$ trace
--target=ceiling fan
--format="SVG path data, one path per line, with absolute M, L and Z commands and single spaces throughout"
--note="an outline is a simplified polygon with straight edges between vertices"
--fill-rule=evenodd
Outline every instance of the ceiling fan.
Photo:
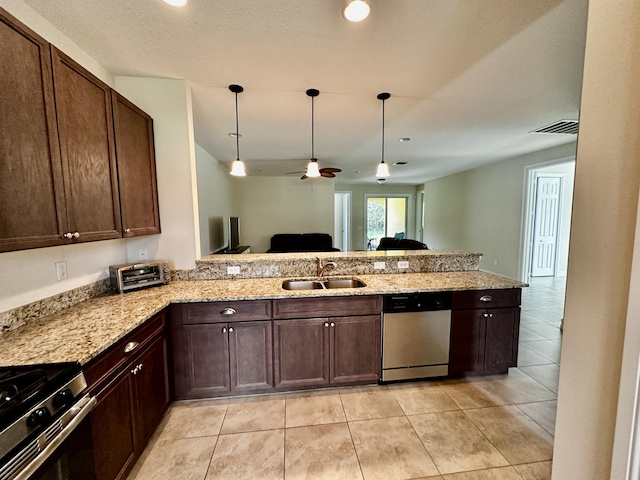
M 326 167 L 324 168 L 320 168 L 319 170 L 321 178 L 322 177 L 329 178 L 333 178 L 337 175 L 334 174 L 342 171 L 341 169 L 333 167 Z M 309 178 L 305 173 L 301 178 L 303 180 Z

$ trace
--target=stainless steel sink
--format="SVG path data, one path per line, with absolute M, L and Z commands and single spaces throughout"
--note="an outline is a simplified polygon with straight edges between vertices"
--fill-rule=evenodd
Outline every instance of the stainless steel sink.
M 302 290 L 325 289 L 356 288 L 361 288 L 366 285 L 360 280 L 355 278 L 339 279 L 334 279 L 328 278 L 321 280 L 285 280 L 282 285 L 282 288 L 286 290 Z
M 326 288 L 323 282 L 319 281 L 307 280 L 285 280 L 282 285 L 283 289 L 288 290 L 305 290 L 322 289 Z
M 350 279 L 329 279 L 325 280 L 325 284 L 327 289 L 341 288 L 361 288 L 366 285 L 359 279 L 352 278 Z

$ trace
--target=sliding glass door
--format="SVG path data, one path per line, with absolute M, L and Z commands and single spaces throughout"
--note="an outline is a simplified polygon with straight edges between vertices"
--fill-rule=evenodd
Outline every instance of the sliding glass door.
M 366 239 L 367 250 L 376 250 L 381 237 L 408 238 L 408 204 L 409 196 L 399 196 L 365 195 L 366 207 Z

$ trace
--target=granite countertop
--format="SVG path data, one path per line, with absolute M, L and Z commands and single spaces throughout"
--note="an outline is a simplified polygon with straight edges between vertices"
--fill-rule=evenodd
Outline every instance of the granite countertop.
M 270 278 L 192 281 L 176 281 L 168 285 L 122 294 L 109 293 L 83 302 L 54 314 L 31 320 L 25 325 L 0 336 L 0 366 L 4 366 L 76 361 L 84 364 L 171 303 L 179 303 L 309 297 L 323 297 L 353 295 L 371 295 L 397 293 L 515 288 L 526 286 L 523 282 L 480 271 L 368 275 L 356 275 L 367 285 L 363 288 L 353 289 L 290 291 L 282 289 L 283 278 Z

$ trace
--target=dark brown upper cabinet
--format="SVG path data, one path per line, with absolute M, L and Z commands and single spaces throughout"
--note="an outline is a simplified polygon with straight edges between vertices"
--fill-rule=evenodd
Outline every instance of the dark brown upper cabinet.
M 0 123 L 0 252 L 64 244 L 69 242 L 62 236 L 68 231 L 64 192 L 52 78 L 52 71 L 49 44 L 42 38 L 0 9 L 0 71 L 0 111 L 2 116 Z
M 54 88 L 64 183 L 68 226 L 68 236 L 71 242 L 81 242 L 119 238 L 121 226 L 111 99 L 111 89 L 85 69 L 55 47 L 51 46 Z
M 157 188 L 153 130 L 153 121 L 150 116 L 113 90 L 112 97 L 120 202 L 123 236 L 128 237 L 160 233 L 160 224 L 157 195 Z

